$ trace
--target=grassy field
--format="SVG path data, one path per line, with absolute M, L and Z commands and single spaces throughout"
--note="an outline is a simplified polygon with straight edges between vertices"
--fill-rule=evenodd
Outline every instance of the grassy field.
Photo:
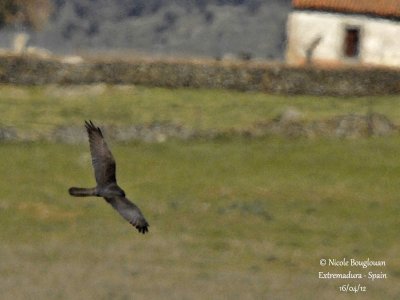
M 400 232 L 400 168 L 399 151 L 400 137 L 349 140 L 329 139 L 283 139 L 273 138 L 245 139 L 235 138 L 210 141 L 169 141 L 161 144 L 151 143 L 111 144 L 118 168 L 118 179 L 128 196 L 140 206 L 151 224 L 149 235 L 140 235 L 100 198 L 71 198 L 66 191 L 71 185 L 94 186 L 87 144 L 71 145 L 39 142 L 31 143 L 0 143 L 0 299 L 350 299 L 400 299 L 400 246 L 398 239 Z M 106 87 L 100 93 L 96 90 L 54 96 L 58 88 L 15 88 L 6 86 L 0 88 L 1 121 L 25 130 L 47 130 L 48 126 L 82 123 L 82 119 L 92 118 L 102 123 L 123 124 L 168 120 L 212 128 L 219 127 L 244 126 L 260 119 L 273 117 L 286 106 L 301 106 L 309 118 L 320 118 L 347 111 L 362 112 L 366 99 L 310 99 L 310 106 L 306 109 L 307 98 L 294 98 L 230 92 Z M 386 267 L 358 268 L 354 267 L 321 267 L 319 261 L 324 258 L 385 260 Z M 384 272 L 389 278 L 380 280 L 318 279 L 318 272 L 347 273 L 350 269 L 353 273 Z M 338 290 L 339 285 L 366 285 L 368 292 L 349 295 Z M 389 111 L 389 105 L 395 98 L 383 98 L 373 106 L 376 110 Z M 391 117 L 396 121 L 397 107 L 393 106 Z M 202 116 L 198 120 L 194 118 L 197 107 Z
M 120 125 L 143 124 L 155 122 L 170 122 L 191 128 L 204 130 L 213 129 L 221 130 L 228 129 L 245 129 L 257 123 L 268 121 L 276 117 L 289 107 L 294 107 L 303 113 L 306 120 L 322 120 L 349 113 L 365 114 L 369 112 L 383 113 L 396 124 L 400 124 L 400 106 L 396 104 L 399 96 L 351 98 L 319 97 L 307 96 L 282 96 L 219 90 L 207 90 L 150 88 L 130 86 L 109 86 L 105 85 L 77 86 L 20 87 L 4 85 L 0 87 L 0 126 L 12 126 L 23 131 L 49 132 L 58 126 L 81 125 L 83 119 L 91 119 L 98 120 L 104 125 Z

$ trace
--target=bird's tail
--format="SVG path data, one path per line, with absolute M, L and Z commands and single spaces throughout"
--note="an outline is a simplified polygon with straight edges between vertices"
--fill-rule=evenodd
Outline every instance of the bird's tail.
M 70 195 L 78 197 L 95 196 L 96 196 L 96 193 L 95 188 L 84 188 L 72 187 L 68 189 Z

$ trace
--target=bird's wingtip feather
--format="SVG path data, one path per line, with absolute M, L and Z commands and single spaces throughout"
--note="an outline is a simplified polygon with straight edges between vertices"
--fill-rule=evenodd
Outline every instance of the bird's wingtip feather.
M 95 131 L 99 133 L 101 136 L 102 138 L 103 136 L 102 132 L 100 128 L 100 127 L 95 126 L 95 124 L 90 120 L 86 120 L 84 121 L 85 123 L 85 127 L 87 130 L 89 134 L 91 131 Z
M 150 226 L 147 222 L 143 225 L 138 225 L 134 223 L 131 223 L 131 225 L 133 225 L 139 232 L 140 233 L 144 234 L 149 231 L 148 227 Z

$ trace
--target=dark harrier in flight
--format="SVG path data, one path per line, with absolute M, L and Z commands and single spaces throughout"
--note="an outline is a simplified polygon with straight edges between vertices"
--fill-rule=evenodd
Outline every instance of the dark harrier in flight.
M 71 187 L 69 190 L 69 194 L 73 196 L 80 197 L 93 196 L 102 197 L 115 209 L 131 224 L 141 233 L 147 233 L 149 225 L 142 214 L 139 208 L 125 197 L 125 192 L 117 185 L 116 178 L 116 165 L 112 154 L 108 148 L 100 128 L 95 126 L 91 121 L 85 121 L 85 126 L 88 133 L 92 160 L 97 186 L 93 188 L 83 188 Z

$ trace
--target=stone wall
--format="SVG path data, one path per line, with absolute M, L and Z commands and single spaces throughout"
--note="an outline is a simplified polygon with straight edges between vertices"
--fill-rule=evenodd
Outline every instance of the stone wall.
M 281 64 L 270 64 L 251 62 L 183 61 L 154 60 L 116 61 L 86 60 L 80 63 L 63 63 L 61 59 L 43 59 L 27 56 L 2 56 L 0 60 L 0 83 L 31 85 L 52 84 L 90 84 L 94 83 L 121 84 L 134 84 L 176 88 L 183 87 L 232 89 L 246 91 L 259 91 L 278 94 L 301 94 L 347 96 L 379 95 L 400 94 L 400 69 L 356 68 L 317 69 L 316 68 L 292 67 Z

